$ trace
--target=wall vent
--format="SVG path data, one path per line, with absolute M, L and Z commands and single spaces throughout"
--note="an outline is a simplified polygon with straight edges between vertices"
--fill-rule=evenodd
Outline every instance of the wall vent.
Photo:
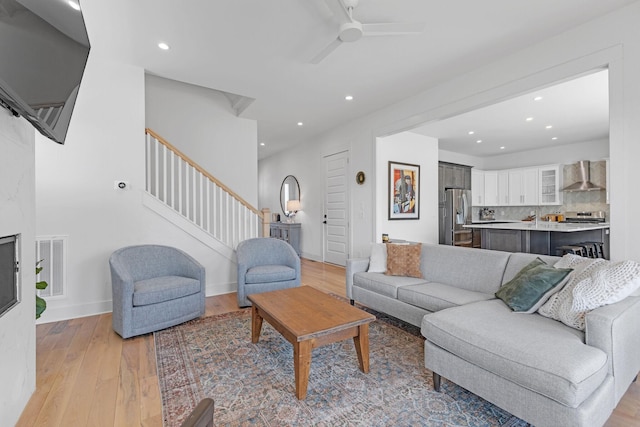
M 37 291 L 38 295 L 42 297 L 56 297 L 65 295 L 66 283 L 66 266 L 67 258 L 66 254 L 67 240 L 68 236 L 38 236 L 36 239 L 36 261 L 42 260 L 39 266 L 43 268 L 35 281 L 45 281 L 49 284 L 46 289 Z

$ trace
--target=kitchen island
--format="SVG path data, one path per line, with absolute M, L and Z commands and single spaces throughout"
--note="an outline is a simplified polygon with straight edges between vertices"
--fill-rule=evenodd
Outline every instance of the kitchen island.
M 462 227 L 481 230 L 481 248 L 513 252 L 522 252 L 549 255 L 560 255 L 556 248 L 566 245 L 573 245 L 583 242 L 603 242 L 605 258 L 609 259 L 609 223 L 566 223 L 539 221 L 501 222 L 495 221 L 465 225 Z

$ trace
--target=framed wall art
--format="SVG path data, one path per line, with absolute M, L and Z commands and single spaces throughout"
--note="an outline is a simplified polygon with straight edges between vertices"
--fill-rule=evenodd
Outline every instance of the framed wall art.
M 419 202 L 420 166 L 416 165 L 389 161 L 389 181 L 388 185 L 389 203 L 389 220 L 414 219 L 419 219 Z

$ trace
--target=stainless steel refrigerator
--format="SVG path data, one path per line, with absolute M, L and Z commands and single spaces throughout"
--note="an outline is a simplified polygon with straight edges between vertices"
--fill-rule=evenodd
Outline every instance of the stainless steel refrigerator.
M 452 188 L 447 188 L 444 192 L 440 205 L 440 242 L 449 245 L 472 247 L 473 243 L 473 236 L 472 229 L 462 227 L 463 225 L 471 223 L 471 190 Z

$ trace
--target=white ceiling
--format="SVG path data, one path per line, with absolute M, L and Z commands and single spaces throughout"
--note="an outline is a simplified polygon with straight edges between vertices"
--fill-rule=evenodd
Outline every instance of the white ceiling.
M 608 139 L 609 127 L 608 70 L 602 70 L 529 93 L 516 98 L 413 129 L 412 132 L 439 138 L 439 149 L 475 156 L 484 157 L 517 152 L 571 143 Z
M 317 65 L 310 64 L 310 60 L 336 37 L 340 21 L 325 2 L 338 0 L 142 0 L 81 0 L 92 48 L 139 66 L 156 75 L 238 95 L 254 102 L 240 103 L 241 117 L 257 120 L 259 141 L 265 143 L 258 154 L 262 158 L 354 119 L 370 113 L 449 79 L 454 75 L 464 73 L 635 1 L 631 0 L 540 0 L 525 2 L 509 0 L 466 0 L 448 1 L 400 0 L 361 0 L 353 15 L 361 22 L 425 22 L 426 30 L 420 35 L 365 37 L 354 43 L 344 43 Z M 156 45 L 162 40 L 172 48 L 162 52 Z M 353 102 L 343 100 L 348 93 L 354 96 Z

